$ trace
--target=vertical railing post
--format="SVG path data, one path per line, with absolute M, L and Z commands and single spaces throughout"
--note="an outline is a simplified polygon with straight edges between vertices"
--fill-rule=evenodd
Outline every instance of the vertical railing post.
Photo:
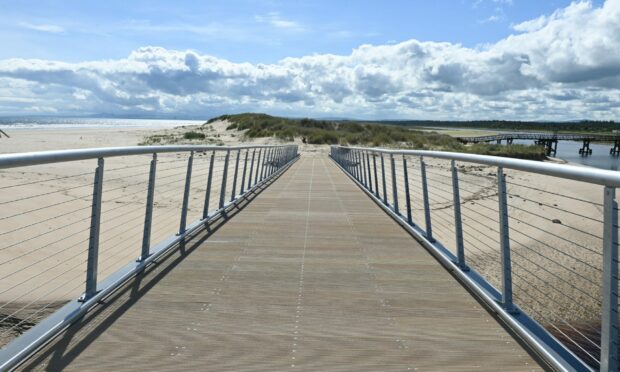
M 374 172 L 375 190 L 375 195 L 378 199 L 379 197 L 379 187 L 377 171 L 377 165 L 376 160 L 377 154 L 373 152 L 373 168 Z
M 215 151 L 212 151 L 209 163 L 209 167 L 207 183 L 205 194 L 205 199 L 203 209 L 203 214 L 202 218 L 203 220 L 208 218 L 209 206 L 212 186 L 212 182 L 214 165 Z
M 357 178 L 358 180 L 357 174 L 355 152 L 354 150 L 350 150 L 350 172 L 356 180 Z
M 184 233 L 186 229 L 187 214 L 189 201 L 189 196 L 191 185 L 191 181 L 193 162 L 193 152 L 192 150 L 188 159 L 186 175 L 185 186 L 183 197 L 182 208 L 178 236 Z
M 383 196 L 383 201 L 385 205 L 388 205 L 387 196 L 386 180 L 385 173 L 384 158 L 383 153 L 380 153 L 381 157 L 381 164 L 382 176 Z
M 225 202 L 225 198 L 227 179 L 228 171 L 228 167 L 230 155 L 230 150 L 227 150 L 225 157 L 224 165 L 222 182 L 221 185 L 219 201 L 219 205 L 218 209 L 220 209 L 224 208 Z
M 407 222 L 411 225 L 413 225 L 412 217 L 411 204 L 409 184 L 409 179 L 408 175 L 407 162 L 405 155 L 403 155 L 403 160 L 404 182 L 405 194 L 406 202 Z
M 619 367 L 618 354 L 618 236 L 618 204 L 616 198 L 616 190 L 612 187 L 604 187 L 604 217 L 603 240 L 602 285 L 602 305 L 601 310 L 602 314 L 600 370 L 605 372 L 612 371 L 617 371 Z
M 269 149 L 264 159 L 263 163 L 264 163 L 263 167 L 263 171 L 261 176 L 261 180 L 265 180 L 268 177 L 270 169 L 270 165 L 271 159 L 273 155 L 273 149 Z
M 246 150 L 244 160 L 244 164 L 243 168 L 241 184 L 240 193 L 241 195 L 244 194 L 245 190 L 245 184 L 247 168 L 249 154 L 249 150 Z
M 367 175 L 366 168 L 366 163 L 365 159 L 364 152 L 360 151 L 361 164 L 362 172 L 363 177 L 362 178 L 364 187 L 367 189 L 368 189 Z
M 256 166 L 256 172 L 255 176 L 254 185 L 255 185 L 258 183 L 259 175 L 261 164 L 262 147 L 259 151 Z
M 390 154 L 391 169 L 392 181 L 393 206 L 395 214 L 400 214 L 399 210 L 398 197 L 398 191 L 396 174 L 395 161 L 393 154 Z
M 515 310 L 512 297 L 512 276 L 511 263 L 508 214 L 507 195 L 505 176 L 502 167 L 498 167 L 497 177 L 498 185 L 498 189 L 500 228 L 500 241 L 501 249 L 502 271 L 502 305 L 506 311 L 513 313 Z
M 366 162 L 368 178 L 368 187 L 371 193 L 372 191 L 373 193 L 373 188 L 372 181 L 370 163 L 370 159 L 368 151 L 365 151 Z
M 248 182 L 247 186 L 248 190 L 251 189 L 252 183 L 252 179 L 254 167 L 255 157 L 256 153 L 256 149 L 253 149 L 251 160 L 250 171 L 249 170 Z
M 454 213 L 456 246 L 457 254 L 457 265 L 463 270 L 469 270 L 465 262 L 464 244 L 463 237 L 462 221 L 460 196 L 460 192 L 458 178 L 458 169 L 454 160 L 452 160 L 451 163 L 452 180 Z
M 361 171 L 361 162 L 359 156 L 359 151 L 357 150 L 356 149 L 354 153 L 355 157 L 355 165 L 356 177 L 359 182 L 363 181 L 362 180 Z
M 235 198 L 236 197 L 237 179 L 238 175 L 239 165 L 241 150 L 238 150 L 237 153 L 235 163 L 234 175 L 233 179 L 233 183 L 230 201 L 232 202 Z
M 429 198 L 428 193 L 428 185 L 426 173 L 426 164 L 421 156 L 420 161 L 420 167 L 422 184 L 423 202 L 425 215 L 426 237 L 429 241 L 434 242 L 435 240 L 432 234 L 432 229 L 431 214 Z
M 269 163 L 268 173 L 265 178 L 269 178 L 273 173 L 276 166 L 277 152 L 278 154 L 279 149 L 277 148 L 275 148 L 272 152 Z
M 95 173 L 91 211 L 91 219 L 87 262 L 86 279 L 86 286 L 84 295 L 80 300 L 86 301 L 97 293 L 98 256 L 101 212 L 104 166 L 104 158 L 98 158 L 98 164 Z
M 155 184 L 156 174 L 157 154 L 153 153 L 152 159 L 150 163 L 150 167 L 148 183 L 146 207 L 144 223 L 143 236 L 141 253 L 139 261 L 146 259 L 150 254 L 150 242 L 152 221 L 154 197 Z
M 268 162 L 267 164 L 271 151 L 271 149 L 266 149 L 265 155 L 263 157 L 261 168 L 261 172 L 260 176 L 259 181 L 263 181 L 265 177 L 266 167 L 268 166 Z

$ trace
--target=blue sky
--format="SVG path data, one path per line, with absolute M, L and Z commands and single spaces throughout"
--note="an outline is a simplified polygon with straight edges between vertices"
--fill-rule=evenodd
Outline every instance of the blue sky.
M 124 1 L 0 1 L 0 114 L 55 114 L 208 115 L 234 111 L 261 111 L 289 115 L 453 119 L 497 118 L 566 119 L 584 118 L 619 119 L 620 62 L 617 51 L 620 44 L 620 0 L 567 1 L 555 0 L 307 1 L 230 0 L 226 1 Z
M 40 58 L 75 62 L 89 60 L 123 58 L 139 47 L 150 45 L 179 50 L 189 49 L 237 62 L 274 63 L 285 57 L 297 57 L 318 53 L 348 54 L 354 48 L 362 44 L 387 44 L 413 39 L 428 41 L 445 41 L 471 47 L 487 43 L 493 43 L 513 33 L 511 26 L 567 6 L 571 1 L 549 0 L 542 1 L 502 0 L 368 1 L 270 1 L 248 0 L 208 1 L 116 1 L 0 1 L 3 15 L 0 24 L 0 58 Z

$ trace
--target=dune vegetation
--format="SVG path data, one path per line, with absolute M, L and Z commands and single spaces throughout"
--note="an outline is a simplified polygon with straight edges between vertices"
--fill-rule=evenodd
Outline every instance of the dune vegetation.
M 271 116 L 266 114 L 248 113 L 230 115 L 224 115 L 210 119 L 205 126 L 218 121 L 228 121 L 227 129 L 241 131 L 246 138 L 274 137 L 284 141 L 302 140 L 309 144 L 331 144 L 391 147 L 445 151 L 453 151 L 531 159 L 545 159 L 544 149 L 537 146 L 516 145 L 506 146 L 490 144 L 465 145 L 459 142 L 456 138 L 435 132 L 416 130 L 403 126 L 347 121 L 318 120 L 305 118 L 301 119 L 295 119 Z

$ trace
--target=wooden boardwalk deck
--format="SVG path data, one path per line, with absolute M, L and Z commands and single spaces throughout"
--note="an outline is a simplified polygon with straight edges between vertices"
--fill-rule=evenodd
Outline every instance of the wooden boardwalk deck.
M 212 233 L 200 235 L 138 278 L 132 281 L 40 352 L 23 369 L 76 370 L 325 370 L 524 370 L 541 369 L 531 357 L 434 258 L 366 196 L 328 158 L 302 157 L 296 164 L 225 223 L 214 225 Z

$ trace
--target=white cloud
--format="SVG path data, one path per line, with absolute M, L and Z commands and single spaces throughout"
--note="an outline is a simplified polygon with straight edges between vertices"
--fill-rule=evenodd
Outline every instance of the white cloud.
M 586 2 L 575 3 L 539 21 L 533 20 L 529 26 L 514 26 L 520 32 L 483 48 L 470 49 L 457 44 L 410 40 L 394 44 L 358 46 L 348 55 L 320 54 L 286 59 L 274 64 L 237 63 L 191 51 L 170 50 L 159 47 L 145 47 L 135 50 L 125 59 L 76 63 L 41 60 L 12 59 L 0 61 L 0 97 L 16 97 L 20 100 L 3 100 L 0 111 L 12 112 L 56 111 L 62 113 L 171 113 L 192 115 L 255 110 L 294 115 L 471 119 L 476 118 L 555 119 L 595 118 L 620 120 L 620 20 L 620 0 L 608 0 L 601 9 Z
M 486 23 L 498 22 L 503 19 L 503 17 L 497 14 L 493 15 L 492 15 L 487 18 L 480 21 L 478 22 L 483 24 Z
M 298 23 L 294 21 L 283 19 L 278 12 L 271 12 L 266 15 L 257 15 L 254 17 L 257 22 L 270 24 L 271 26 L 282 29 L 293 30 L 303 30 L 303 27 Z
M 52 33 L 60 33 L 64 32 L 64 28 L 60 26 L 56 25 L 48 24 L 34 24 L 22 22 L 23 23 L 19 23 L 20 26 L 27 29 L 43 32 Z

